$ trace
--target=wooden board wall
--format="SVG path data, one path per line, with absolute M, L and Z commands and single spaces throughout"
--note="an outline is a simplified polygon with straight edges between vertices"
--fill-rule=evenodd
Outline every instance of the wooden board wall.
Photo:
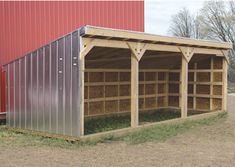
M 86 69 L 85 72 L 85 115 L 86 117 L 90 116 L 105 115 L 109 114 L 130 112 L 130 97 L 131 93 L 130 70 L 124 69 Z M 222 57 L 209 57 L 208 59 L 189 63 L 188 83 L 188 108 L 192 110 L 208 111 L 217 110 L 222 108 L 222 90 L 223 84 L 222 80 L 223 70 Z M 140 69 L 139 76 L 139 108 L 141 112 L 162 108 L 180 108 L 180 70 L 174 69 Z

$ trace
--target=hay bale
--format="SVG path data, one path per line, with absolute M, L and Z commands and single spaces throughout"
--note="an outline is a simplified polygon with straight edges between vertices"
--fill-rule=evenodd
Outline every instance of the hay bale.
M 105 82 L 117 82 L 118 80 L 118 73 L 116 72 L 106 72 L 105 75 Z
M 113 97 L 118 96 L 118 86 L 116 85 L 106 85 L 105 88 L 105 97 Z
M 119 105 L 120 109 L 120 112 L 130 112 L 131 107 L 130 109 L 131 103 L 130 99 L 125 99 L 127 100 L 120 100 L 120 107 Z
M 210 82 L 210 72 L 198 72 L 197 75 L 197 81 L 200 82 Z
M 104 114 L 104 102 L 102 101 L 98 101 L 100 102 L 90 102 L 89 105 L 90 103 L 89 108 L 89 115 L 95 115 Z
M 154 72 L 146 72 L 145 75 L 145 81 L 155 81 L 156 79 L 156 73 Z
M 188 92 L 189 94 L 193 94 L 194 85 L 192 84 L 188 84 Z
M 156 94 L 156 85 L 154 84 L 146 84 L 145 87 L 145 94 L 147 95 L 152 94 Z
M 213 95 L 222 95 L 222 85 L 214 85 L 213 88 Z
M 168 99 L 168 106 L 175 107 L 179 107 L 179 97 L 177 96 L 169 96 Z
M 169 84 L 169 90 L 168 88 L 169 92 L 170 93 L 179 93 L 179 84 Z
M 222 69 L 223 67 L 223 58 L 221 57 L 214 57 L 214 61 L 213 68 L 216 69 Z
M 147 109 L 156 108 L 156 105 L 157 101 L 155 97 L 151 98 L 146 98 L 145 101 L 145 108 Z
M 196 98 L 196 109 L 200 110 L 201 109 L 209 110 L 210 108 L 210 99 L 208 98 Z
M 178 73 L 174 72 L 170 72 L 169 75 L 169 81 L 180 81 L 180 73 L 176 72 Z
M 90 99 L 95 98 L 100 98 L 104 97 L 104 86 L 90 86 L 89 89 L 89 97 Z
M 165 93 L 165 88 L 166 90 L 165 84 L 158 84 L 158 94 L 162 94 Z
M 119 91 L 120 95 L 118 96 L 130 96 L 131 94 L 131 86 L 129 85 L 120 85 L 120 90 Z
M 89 75 L 89 82 L 103 82 L 104 80 L 104 73 L 102 72 L 90 72 Z
M 221 110 L 222 108 L 222 99 L 214 99 L 212 100 L 213 102 L 212 106 L 214 107 L 212 107 L 213 109 L 214 110 Z
M 199 94 L 208 94 L 209 96 L 210 92 L 210 85 L 197 85 L 196 88 L 196 93 Z
M 131 80 L 131 76 L 130 72 L 120 72 L 120 81 L 130 81 Z
M 114 113 L 118 112 L 118 101 L 117 100 L 114 100 L 110 101 L 106 101 L 105 104 L 105 113 Z
M 222 82 L 222 74 L 223 76 L 222 72 L 214 72 L 213 75 L 213 81 L 216 82 Z

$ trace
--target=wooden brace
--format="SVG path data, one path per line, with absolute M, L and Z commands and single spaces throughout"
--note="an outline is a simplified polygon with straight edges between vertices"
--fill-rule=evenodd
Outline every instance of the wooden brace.
M 127 42 L 127 44 L 134 55 L 139 62 L 140 60 L 144 54 L 147 49 L 148 44 L 138 43 L 140 42 L 136 43 L 133 43 Z
M 186 60 L 188 63 L 190 61 L 194 53 L 194 48 L 186 47 L 179 47 L 179 49 Z

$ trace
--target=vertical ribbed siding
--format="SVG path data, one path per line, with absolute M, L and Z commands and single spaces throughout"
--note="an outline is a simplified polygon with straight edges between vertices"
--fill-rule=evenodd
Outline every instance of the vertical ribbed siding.
M 80 102 L 79 91 L 78 87 L 80 82 L 79 79 L 79 39 L 80 41 L 78 30 L 60 39 L 40 48 L 24 57 L 16 60 L 7 65 L 7 72 L 9 92 L 9 103 L 7 111 L 7 125 L 19 128 L 25 128 L 29 129 L 73 136 L 80 136 L 80 111 L 79 106 Z
M 47 2 L 43 1 L 39 2 L 0 2 L 0 19 L 1 23 L 0 30 L 0 66 L 20 57 L 29 52 L 71 31 L 84 25 L 90 25 L 106 27 L 139 31 L 144 31 L 144 1 L 139 0 L 137 1 L 88 1 L 66 2 Z M 0 111 L 4 110 L 1 104 L 2 100 L 0 98 Z M 0 84 L 1 88 L 0 90 L 3 89 L 4 85 Z M 1 90 L 1 98 L 5 97 L 4 96 Z

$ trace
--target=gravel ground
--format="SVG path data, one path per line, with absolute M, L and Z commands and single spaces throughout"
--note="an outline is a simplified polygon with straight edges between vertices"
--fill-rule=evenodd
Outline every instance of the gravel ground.
M 187 167 L 192 166 L 211 166 L 215 167 L 219 166 L 234 167 L 235 165 L 235 96 L 229 96 L 228 101 L 229 111 L 228 109 L 229 117 L 220 121 L 212 126 L 207 126 L 199 127 L 182 134 L 163 142 L 151 142 L 135 145 L 129 145 L 123 142 L 114 142 L 95 145 L 97 146 L 87 146 L 76 149 L 69 149 L 50 147 L 22 147 L 0 146 L 0 167 L 22 167 L 20 166 L 28 167 L 45 167 L 49 166 L 62 167 L 77 166 L 81 167 L 118 166 L 132 166 L 139 167 L 162 166 L 166 167 L 171 166 Z

